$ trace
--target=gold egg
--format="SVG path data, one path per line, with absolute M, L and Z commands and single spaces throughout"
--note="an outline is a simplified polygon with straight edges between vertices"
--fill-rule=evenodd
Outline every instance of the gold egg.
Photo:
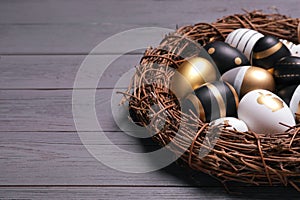
M 195 57 L 190 59 L 189 59 L 182 63 L 173 77 L 171 81 L 171 90 L 176 94 L 177 98 L 182 98 L 193 91 L 195 89 L 199 87 L 204 83 L 214 81 L 218 79 L 216 68 L 210 61 L 204 58 L 200 57 Z
M 259 67 L 247 66 L 241 66 L 243 67 L 238 67 L 231 70 L 222 75 L 221 79 L 228 82 L 233 85 L 240 97 L 242 97 L 247 93 L 253 90 L 258 89 L 263 89 L 268 90 L 273 92 L 275 89 L 275 82 L 272 74 L 268 71 L 264 69 Z
M 273 77 L 271 73 L 264 69 L 257 67 L 250 67 L 246 72 L 242 83 L 240 92 L 241 96 L 253 90 L 258 89 L 263 89 L 268 90 L 272 92 L 275 90 L 275 82 Z

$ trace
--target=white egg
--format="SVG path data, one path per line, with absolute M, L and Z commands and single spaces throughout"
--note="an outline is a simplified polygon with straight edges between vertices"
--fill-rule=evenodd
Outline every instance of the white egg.
M 232 32 L 226 37 L 225 42 L 238 49 L 245 54 L 248 59 L 250 59 L 251 52 L 255 44 L 260 38 L 264 37 L 264 35 L 254 30 L 249 29 L 245 28 L 239 28 L 241 29 L 237 29 Z
M 266 134 L 281 133 L 287 130 L 289 128 L 281 124 L 289 126 L 295 126 L 295 120 L 293 115 L 291 111 L 284 101 L 270 91 L 259 89 L 252 91 L 248 93 L 242 98 L 238 107 L 238 118 L 244 121 L 247 125 L 250 130 L 259 134 Z
M 300 114 L 300 85 L 299 85 L 294 92 L 289 105 L 291 110 L 295 117 L 295 113 L 296 113 Z
M 211 122 L 210 122 L 209 126 L 213 127 L 218 126 L 226 126 L 225 129 L 231 130 L 235 130 L 240 132 L 244 132 L 248 131 L 248 128 L 246 124 L 242 120 L 232 117 L 223 117 L 225 118 L 220 118 L 215 120 Z
M 300 57 L 300 44 L 297 45 L 291 42 L 286 40 L 280 39 L 280 40 L 290 51 L 292 56 L 295 56 Z

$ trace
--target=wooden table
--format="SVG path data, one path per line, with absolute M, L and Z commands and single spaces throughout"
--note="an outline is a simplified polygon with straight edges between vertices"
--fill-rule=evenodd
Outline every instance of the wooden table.
M 280 12 L 295 17 L 299 17 L 299 0 L 273 0 L 263 1 L 215 0 L 205 1 L 189 0 L 185 1 L 155 0 L 101 0 L 46 0 L 42 1 L 30 0 L 1 0 L 0 5 L 0 194 L 0 199 L 14 198 L 27 199 L 35 198 L 64 199 L 217 199 L 245 198 L 250 199 L 288 199 L 295 198 L 299 199 L 300 195 L 293 188 L 275 187 L 248 187 L 237 185 L 230 187 L 233 192 L 243 191 L 244 194 L 228 194 L 222 185 L 207 175 L 182 168 L 174 164 L 157 171 L 139 174 L 122 172 L 109 168 L 94 158 L 86 149 L 77 135 L 72 114 L 72 93 L 75 76 L 80 66 L 87 55 L 95 46 L 109 37 L 122 31 L 151 26 L 175 29 L 175 27 L 200 22 L 211 22 L 225 15 L 242 12 L 242 8 L 249 10 L 257 9 L 272 10 L 277 7 Z M 114 122 L 110 109 L 110 101 L 112 90 L 119 77 L 137 64 L 143 51 L 135 51 L 122 56 L 110 65 L 101 78 L 97 89 L 96 102 L 97 114 L 104 132 L 114 144 L 126 150 L 137 152 L 143 152 L 157 147 L 151 141 L 137 139 L 124 134 Z M 94 55 L 101 58 L 118 53 L 109 51 Z M 91 141 L 90 145 L 104 145 L 99 141 Z M 85 130 L 88 135 L 98 130 Z

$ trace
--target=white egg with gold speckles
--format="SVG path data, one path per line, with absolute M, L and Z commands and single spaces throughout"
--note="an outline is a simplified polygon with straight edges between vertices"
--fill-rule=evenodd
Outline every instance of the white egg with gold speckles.
M 209 126 L 213 127 L 211 128 L 218 127 L 222 128 L 229 130 L 233 130 L 241 132 L 245 132 L 248 131 L 248 128 L 246 124 L 241 120 L 234 117 L 224 117 L 215 120 L 209 123 Z
M 259 90 L 254 90 L 248 93 L 242 98 L 238 107 L 238 118 L 244 121 L 247 125 L 250 130 L 258 134 L 270 134 L 281 133 L 287 130 L 289 128 L 286 126 L 295 126 L 295 120 L 293 115 L 291 111 L 285 102 L 276 95 L 269 91 L 261 89 L 257 89 Z

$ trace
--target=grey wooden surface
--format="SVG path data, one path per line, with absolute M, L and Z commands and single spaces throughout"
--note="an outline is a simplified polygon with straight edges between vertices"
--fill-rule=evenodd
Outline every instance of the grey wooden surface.
M 278 9 L 282 13 L 299 18 L 299 0 L 273 0 L 263 1 L 215 0 L 205 1 L 190 0 L 184 1 L 172 0 L 98 0 L 46 0 L 42 1 L 30 0 L 0 0 L 0 199 L 168 199 L 299 199 L 300 195 L 293 188 L 277 187 L 250 187 L 237 184 L 230 187 L 233 192 L 242 192 L 242 194 L 228 194 L 220 183 L 208 175 L 181 167 L 175 163 L 163 169 L 150 173 L 138 174 L 121 172 L 110 168 L 95 159 L 85 148 L 77 135 L 72 114 L 72 91 L 75 76 L 84 58 L 97 44 L 116 33 L 134 28 L 154 26 L 168 28 L 201 22 L 211 22 L 225 15 L 242 12 L 242 8 L 247 10 L 260 9 L 267 11 Z M 134 152 L 145 152 L 159 148 L 149 139 L 139 139 L 126 135 L 115 123 L 110 110 L 110 100 L 116 81 L 131 68 L 138 64 L 142 51 L 139 50 L 120 57 L 106 70 L 97 87 L 96 104 L 98 118 L 105 134 L 114 144 L 123 149 Z M 103 51 L 96 55 L 100 58 L 120 52 Z M 94 134 L 97 130 L 87 128 L 83 134 Z M 90 141 L 89 145 L 106 145 L 99 141 Z

